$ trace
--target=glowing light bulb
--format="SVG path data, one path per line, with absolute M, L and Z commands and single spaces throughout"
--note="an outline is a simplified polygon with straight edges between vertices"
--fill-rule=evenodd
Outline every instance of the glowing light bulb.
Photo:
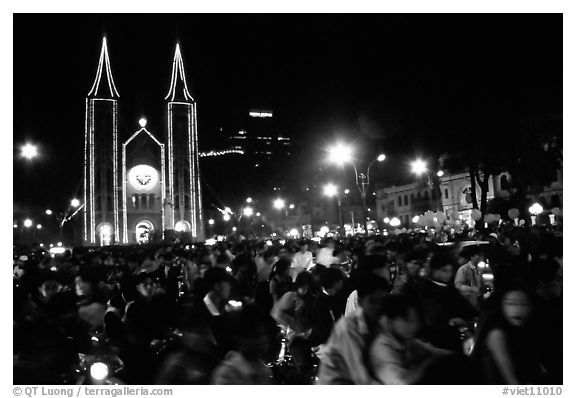
M 145 118 L 141 118 L 139 121 L 139 125 L 143 128 L 145 128 L 147 124 L 147 120 Z

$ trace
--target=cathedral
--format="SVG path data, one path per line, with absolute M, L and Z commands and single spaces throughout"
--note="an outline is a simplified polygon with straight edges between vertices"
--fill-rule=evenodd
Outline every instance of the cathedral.
M 179 44 L 176 45 L 168 93 L 165 98 L 166 127 L 164 132 L 147 131 L 145 118 L 139 121 L 140 129 L 136 131 L 124 142 L 119 142 L 118 129 L 118 107 L 120 96 L 113 78 L 106 39 L 104 36 L 95 79 L 86 99 L 84 162 L 84 175 L 83 240 L 86 245 L 110 245 L 143 243 L 177 233 L 186 235 L 195 242 L 205 240 L 200 184 L 196 102 L 188 90 L 184 65 Z

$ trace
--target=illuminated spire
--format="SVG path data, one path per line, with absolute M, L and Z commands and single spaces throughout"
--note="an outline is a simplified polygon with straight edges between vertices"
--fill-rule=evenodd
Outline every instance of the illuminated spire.
M 180 49 L 179 43 L 177 43 L 174 57 L 171 78 L 171 82 L 169 91 L 165 99 L 171 101 L 177 101 L 181 100 L 186 101 L 194 101 L 193 97 L 190 94 L 187 85 L 183 62 L 181 54 Z
M 112 98 L 119 97 L 119 95 L 113 80 L 110 64 L 107 46 L 107 40 L 104 36 L 99 61 L 96 77 L 93 85 L 88 95 L 89 96 L 108 98 Z M 101 84 L 102 76 L 103 70 L 105 73 L 105 79 L 107 82 L 102 89 Z M 107 87 L 108 91 L 105 91 Z

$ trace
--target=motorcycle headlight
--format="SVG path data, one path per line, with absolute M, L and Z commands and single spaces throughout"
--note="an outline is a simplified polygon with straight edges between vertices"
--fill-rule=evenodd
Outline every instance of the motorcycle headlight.
M 109 366 L 104 363 L 100 362 L 96 362 L 90 366 L 90 374 L 93 379 L 100 381 L 104 380 L 108 375 L 109 373 Z

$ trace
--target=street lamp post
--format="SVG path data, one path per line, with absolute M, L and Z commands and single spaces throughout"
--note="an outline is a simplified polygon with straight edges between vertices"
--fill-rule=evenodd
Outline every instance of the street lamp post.
M 338 208 L 338 221 L 339 219 L 338 228 L 339 232 L 342 236 L 343 222 L 342 211 L 341 200 L 340 196 L 338 194 L 338 187 L 335 185 L 330 183 L 324 186 L 324 195 L 330 198 L 335 196 L 337 200 Z
M 439 184 L 435 184 L 431 176 L 427 166 L 426 162 L 420 159 L 417 159 L 411 163 L 411 168 L 413 173 L 419 176 L 426 175 L 428 187 L 429 185 L 435 193 L 439 201 L 438 207 L 435 209 L 438 211 L 443 211 L 440 189 Z M 444 174 L 442 170 L 441 170 L 436 173 L 436 177 L 441 178 Z M 430 201 L 430 211 L 433 207 L 433 199 L 431 194 Z
M 355 179 L 357 187 L 361 195 L 363 211 L 363 220 L 365 235 L 368 236 L 368 226 L 367 221 L 368 217 L 367 212 L 366 197 L 370 182 L 370 172 L 372 165 L 376 162 L 383 162 L 386 157 L 383 153 L 379 155 L 369 163 L 367 168 L 366 173 L 359 173 L 351 155 L 352 151 L 351 147 L 339 144 L 329 150 L 330 156 L 330 161 L 338 163 L 349 163 L 353 166 L 355 173 Z

